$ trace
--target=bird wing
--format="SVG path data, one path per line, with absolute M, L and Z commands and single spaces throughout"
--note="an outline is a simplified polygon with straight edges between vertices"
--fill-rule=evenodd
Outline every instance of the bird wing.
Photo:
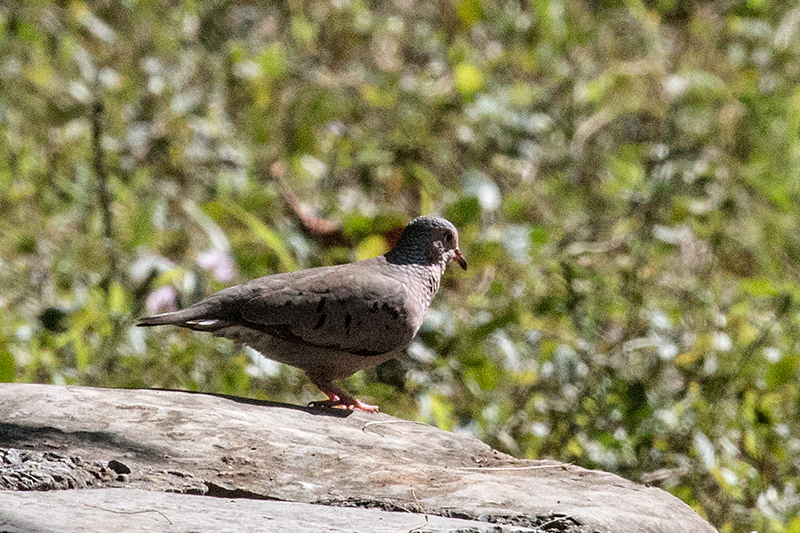
M 272 276 L 251 282 L 242 287 L 250 295 L 238 308 L 243 324 L 280 338 L 319 347 L 324 347 L 361 355 L 378 355 L 405 347 L 416 332 L 413 321 L 409 319 L 406 303 L 406 290 L 402 283 L 373 269 L 365 261 L 353 264 L 301 271 L 294 276 Z

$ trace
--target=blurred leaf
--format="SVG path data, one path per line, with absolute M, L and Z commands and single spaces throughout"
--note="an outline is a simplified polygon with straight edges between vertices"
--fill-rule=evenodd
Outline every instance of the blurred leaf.
M 430 396 L 431 408 L 431 414 L 433 415 L 433 419 L 436 426 L 447 430 L 448 426 L 452 426 L 452 416 L 453 408 L 452 404 L 445 399 L 437 396 Z
M 0 382 L 10 383 L 15 381 L 16 371 L 16 366 L 14 357 L 4 346 L 0 346 Z
M 764 278 L 743 278 L 739 280 L 739 285 L 742 290 L 750 295 L 758 297 L 769 296 L 776 296 L 778 292 L 772 281 Z
M 366 238 L 358 245 L 356 256 L 357 260 L 369 259 L 383 254 L 388 251 L 387 243 L 383 237 L 378 235 L 374 235 Z
M 766 378 L 770 389 L 776 389 L 784 385 L 795 382 L 798 376 L 798 371 L 800 371 L 800 356 L 796 355 L 782 357 L 779 361 L 769 365 Z
M 346 218 L 343 224 L 343 234 L 351 238 L 363 236 L 368 234 L 373 228 L 372 219 L 364 214 L 358 213 L 354 213 Z
M 219 203 L 222 208 L 246 225 L 252 233 L 262 241 L 272 252 L 276 254 L 281 264 L 282 270 L 287 272 L 297 270 L 298 266 L 279 236 L 254 215 L 248 212 L 233 202 L 229 201 L 224 201 Z
M 286 53 L 281 43 L 276 43 L 269 46 L 260 52 L 256 59 L 262 70 L 268 78 L 275 79 L 282 77 L 285 73 L 287 69 L 287 64 Z
M 483 88 L 484 81 L 483 76 L 479 69 L 473 65 L 466 63 L 459 63 L 454 70 L 454 82 L 456 90 L 464 97 L 469 98 Z
M 411 165 L 411 171 L 413 175 L 420 183 L 424 191 L 433 197 L 438 197 L 442 195 L 443 188 L 437 177 L 433 173 L 423 166 L 418 164 Z
M 128 294 L 120 283 L 115 282 L 111 284 L 109 291 L 109 305 L 110 311 L 120 315 L 124 314 L 130 307 L 130 302 L 128 298 Z
M 297 42 L 299 44 L 304 46 L 309 45 L 315 40 L 317 32 L 316 27 L 303 16 L 294 16 L 291 20 L 291 28 L 292 34 Z
M 469 223 L 474 222 L 478 219 L 480 212 L 480 206 L 478 198 L 474 196 L 465 196 L 460 199 L 454 204 L 447 209 L 447 218 L 453 222 L 457 227 L 461 227 Z
M 540 226 L 536 226 L 531 228 L 530 233 L 530 239 L 532 244 L 536 246 L 540 246 L 546 244 L 548 240 L 548 233 L 546 228 Z
M 483 14 L 482 3 L 478 0 L 457 0 L 455 8 L 457 14 L 466 25 L 470 26 L 480 20 Z

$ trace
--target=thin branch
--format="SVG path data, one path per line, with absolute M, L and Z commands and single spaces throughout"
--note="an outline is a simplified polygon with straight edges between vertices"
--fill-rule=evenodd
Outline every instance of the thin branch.
M 333 222 L 318 216 L 306 205 L 300 201 L 286 179 L 286 165 L 281 162 L 275 162 L 269 168 L 267 173 L 279 187 L 282 196 L 294 217 L 299 221 L 304 231 L 309 237 L 325 241 L 335 245 L 346 243 L 341 226 Z
M 153 509 L 136 511 L 121 511 L 110 509 L 105 508 L 85 503 L 84 505 L 88 507 L 97 509 L 117 514 L 127 515 L 131 515 L 147 513 L 156 513 L 160 515 L 171 525 L 174 523 L 162 512 L 158 510 Z
M 417 497 L 415 490 L 412 489 L 412 495 L 416 504 L 418 508 L 424 515 L 425 519 L 425 523 L 422 525 L 412 529 L 407 533 L 411 533 L 422 528 L 423 527 L 427 526 L 430 520 L 426 510 L 424 508 L 420 503 Z
M 103 104 L 99 97 L 92 106 L 91 116 L 92 136 L 93 168 L 97 182 L 97 195 L 102 218 L 104 247 L 107 254 L 110 272 L 109 277 L 113 279 L 117 277 L 117 260 L 114 245 L 114 235 L 111 205 L 111 196 L 108 185 L 109 180 L 104 151 L 102 147 L 102 122 L 104 111 Z
M 324 236 L 333 236 L 337 237 L 341 236 L 342 229 L 335 223 L 315 215 L 303 204 L 300 201 L 285 179 L 281 175 L 278 179 L 283 198 L 295 216 L 309 233 Z

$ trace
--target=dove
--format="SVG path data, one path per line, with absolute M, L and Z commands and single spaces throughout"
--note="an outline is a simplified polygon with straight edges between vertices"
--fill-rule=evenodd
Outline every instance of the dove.
M 334 407 L 375 412 L 380 409 L 354 398 L 332 383 L 363 369 L 373 367 L 401 354 L 418 332 L 429 307 L 440 286 L 441 279 L 448 265 L 455 261 L 466 271 L 467 263 L 458 246 L 458 231 L 452 223 L 442 218 L 424 216 L 413 219 L 405 228 L 395 246 L 382 256 L 340 265 L 312 268 L 262 277 L 218 292 L 184 309 L 143 318 L 138 321 L 137 326 L 173 325 L 222 337 L 250 346 L 268 358 L 302 369 L 313 384 L 328 396 L 327 400 L 311 402 L 309 407 Z

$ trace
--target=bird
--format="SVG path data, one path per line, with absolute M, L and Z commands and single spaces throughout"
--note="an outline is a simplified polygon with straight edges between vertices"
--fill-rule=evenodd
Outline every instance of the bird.
M 393 248 L 381 256 L 340 265 L 317 267 L 266 276 L 222 290 L 184 309 L 141 318 L 136 325 L 141 327 L 171 325 L 211 334 L 250 346 L 268 358 L 302 369 L 313 384 L 328 396 L 327 400 L 310 402 L 309 407 L 334 408 L 378 412 L 379 408 L 356 399 L 333 383 L 360 370 L 373 367 L 401 354 L 418 332 L 429 307 L 440 286 L 441 279 L 448 265 L 455 261 L 466 271 L 467 263 L 458 246 L 458 230 L 449 220 L 432 216 L 420 216 L 409 222 Z

